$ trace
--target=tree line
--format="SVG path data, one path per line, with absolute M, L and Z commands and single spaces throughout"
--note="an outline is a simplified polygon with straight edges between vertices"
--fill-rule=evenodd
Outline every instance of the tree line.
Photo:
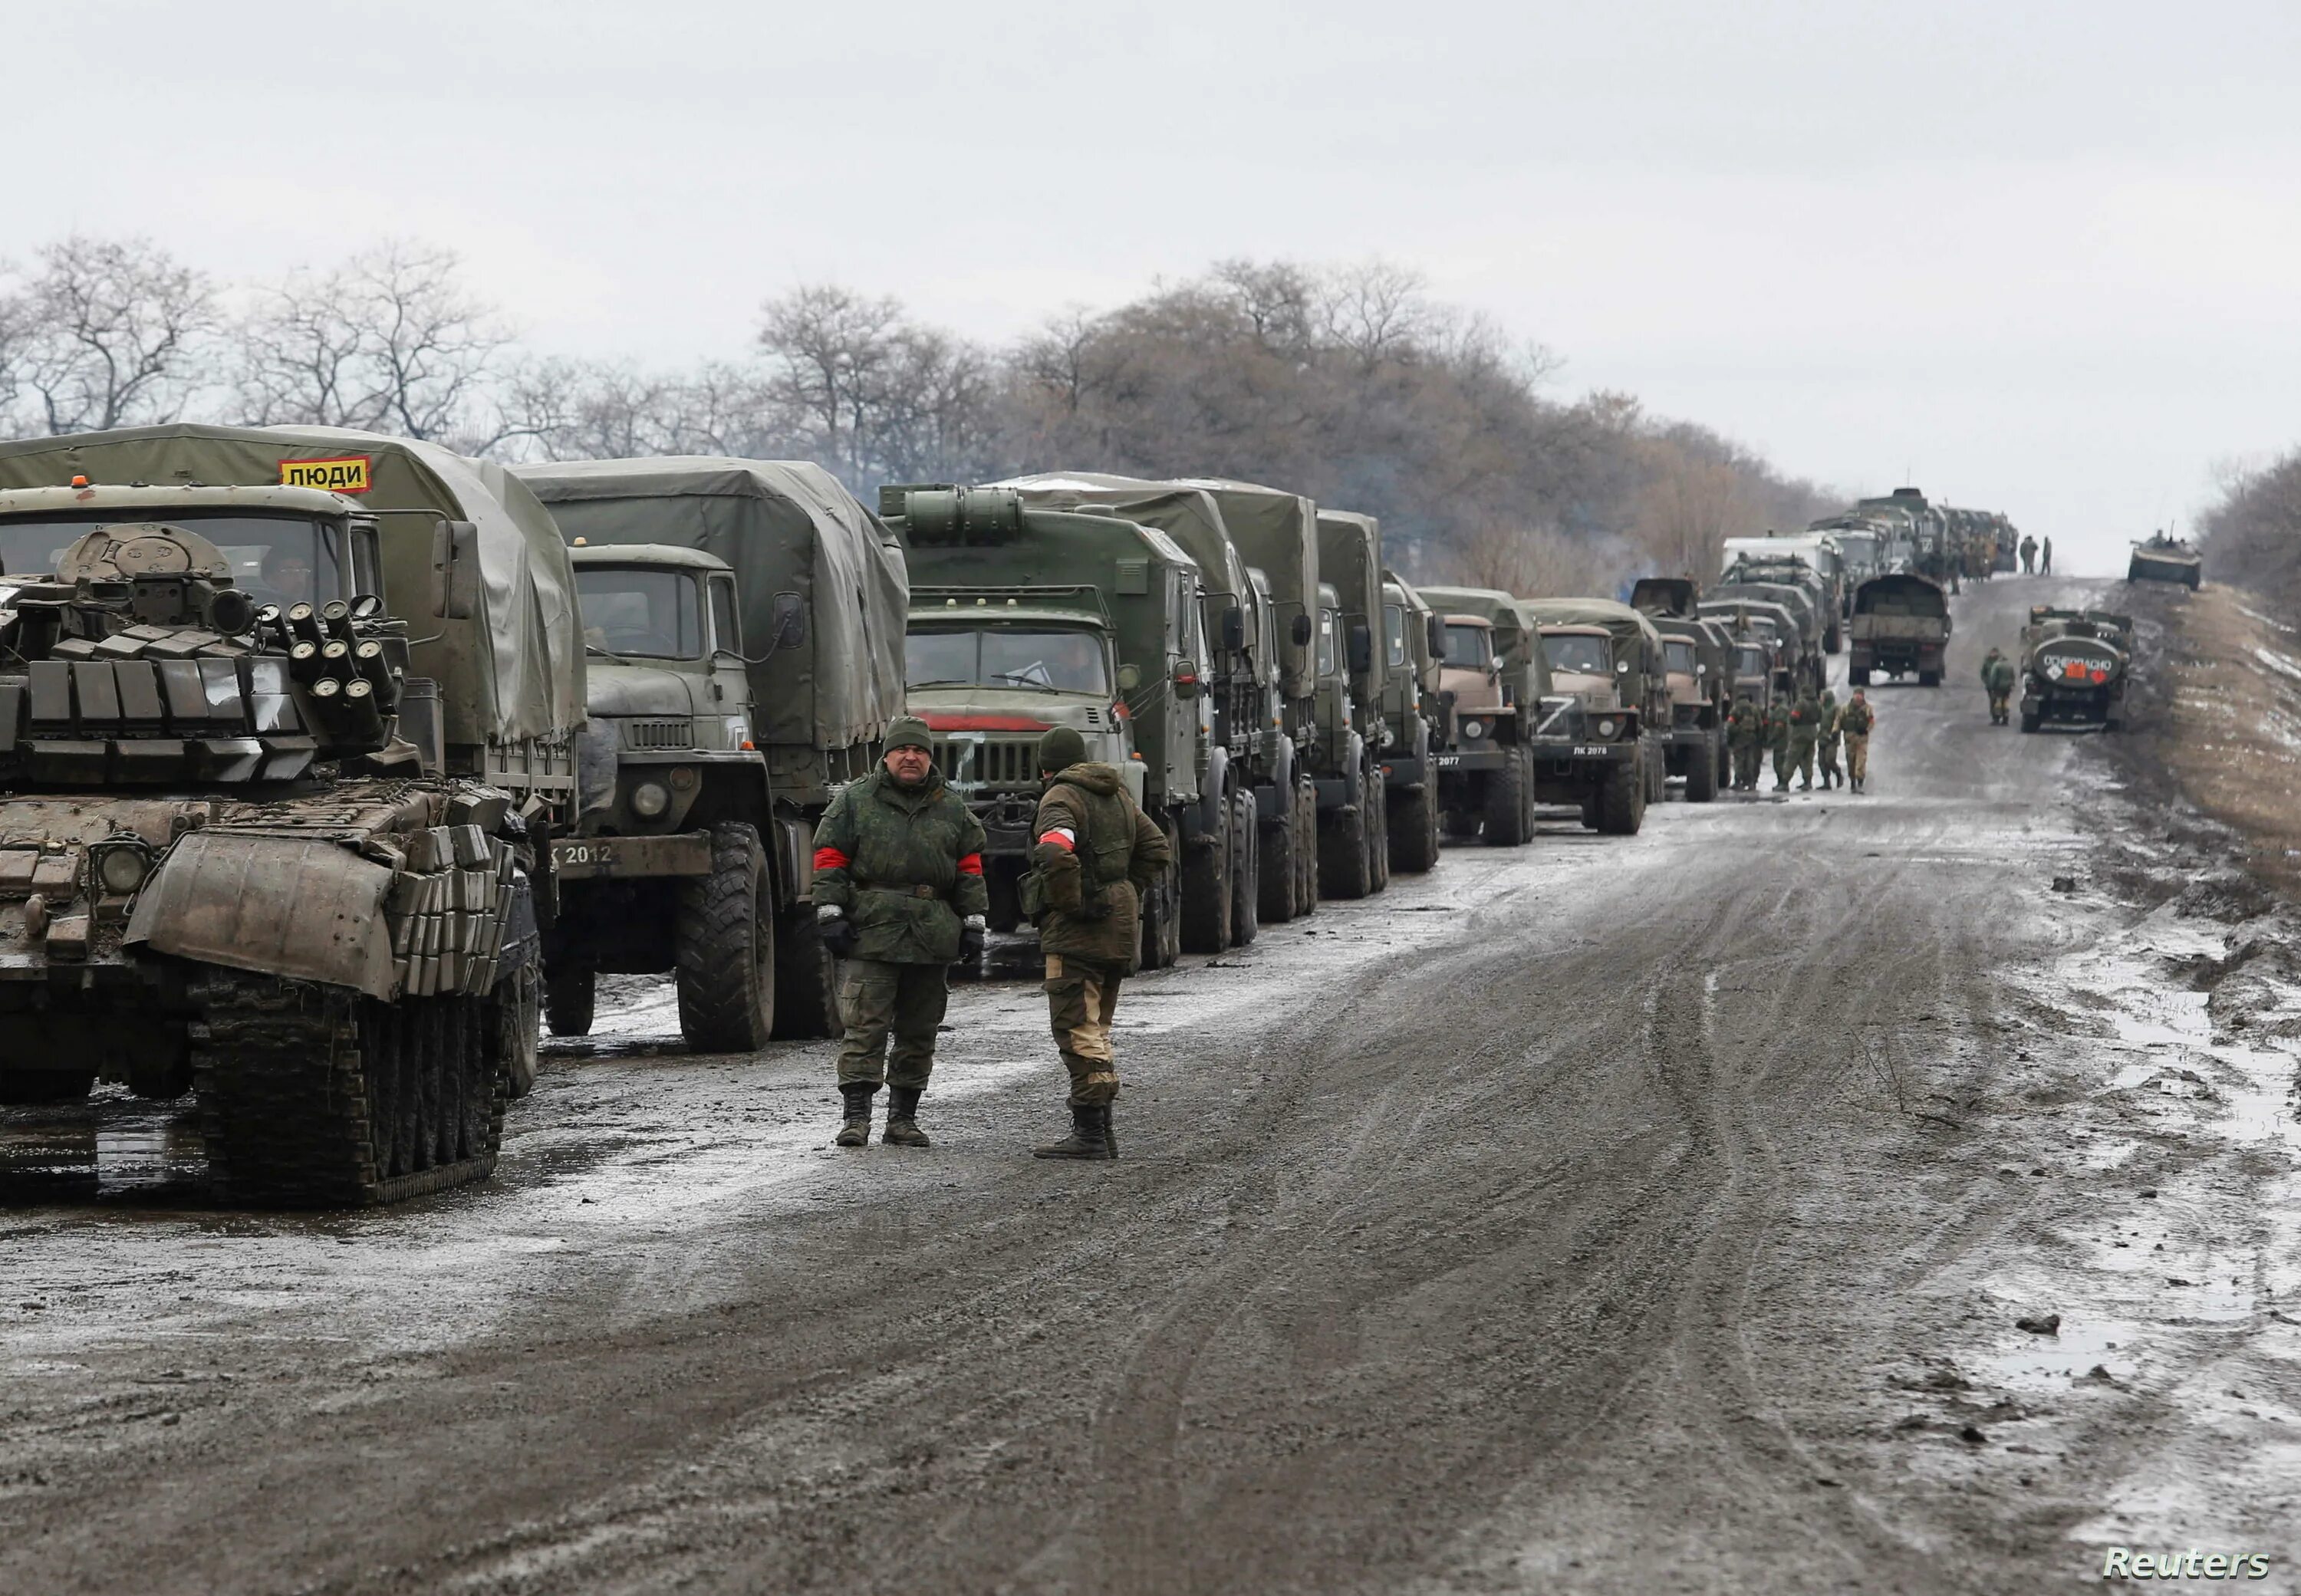
M 2284 614 L 2301 613 L 2301 447 L 2296 447 L 2258 467 L 2233 471 L 2225 476 L 2218 496 L 2198 520 L 2210 578 L 2250 587 L 2273 601 Z
M 174 420 L 358 427 L 438 441 L 468 453 L 518 460 L 699 453 L 818 460 L 868 501 L 882 480 L 977 481 L 1048 468 L 1092 469 L 1147 476 L 1221 475 L 1276 483 L 1381 518 L 1397 564 L 1418 578 L 1503 587 L 1521 593 L 1608 592 L 1644 572 L 1713 573 L 1724 538 L 1803 524 L 1844 501 L 1703 425 L 1652 415 L 1629 394 L 1552 395 L 1559 363 L 1548 351 L 1433 298 L 1418 275 L 1382 261 L 1335 267 L 1233 260 L 1106 310 L 1067 309 L 1007 347 L 992 347 L 923 322 L 895 299 L 824 283 L 768 297 L 749 333 L 730 355 L 678 368 L 540 355 L 523 346 L 500 310 L 471 290 L 452 252 L 409 241 L 384 241 L 332 265 L 256 283 L 223 284 L 148 240 L 71 237 L 46 246 L 0 280 L 0 414 L 13 433 L 59 433 Z

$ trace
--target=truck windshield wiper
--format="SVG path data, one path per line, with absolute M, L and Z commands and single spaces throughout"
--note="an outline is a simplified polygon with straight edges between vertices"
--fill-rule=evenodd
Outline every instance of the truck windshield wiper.
M 1050 683 L 1037 681 L 1017 673 L 993 673 L 992 680 L 1010 682 L 1048 693 L 1058 693 L 1062 690 Z
M 928 688 L 943 685 L 963 685 L 971 686 L 978 684 L 969 679 L 950 679 L 946 678 L 908 682 L 907 686 L 913 689 Z

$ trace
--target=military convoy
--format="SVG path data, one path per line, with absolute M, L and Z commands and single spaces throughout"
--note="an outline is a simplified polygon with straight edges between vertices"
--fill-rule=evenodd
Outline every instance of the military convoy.
M 2101 610 L 2069 610 L 2040 606 L 2030 608 L 2029 623 L 2021 634 L 2021 696 L 2019 723 L 2023 732 L 2035 732 L 2046 723 L 2100 725 L 2106 731 L 2120 731 L 2123 723 L 2123 701 L 2135 641 L 2130 616 Z

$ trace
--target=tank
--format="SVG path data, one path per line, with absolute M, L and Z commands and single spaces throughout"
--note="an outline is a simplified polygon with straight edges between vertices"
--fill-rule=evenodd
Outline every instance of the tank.
M 2156 581 L 2185 585 L 2194 590 L 2201 585 L 2202 556 L 2190 543 L 2164 532 L 2156 532 L 2149 539 L 2135 542 L 2129 565 L 2128 581 Z
M 2079 611 L 2034 606 L 2021 637 L 2022 683 L 2021 725 L 2024 732 L 2035 732 L 2046 723 L 2098 725 L 2110 732 L 2122 729 L 2122 704 L 2133 652 L 2133 628 L 2129 615 L 2099 610 Z

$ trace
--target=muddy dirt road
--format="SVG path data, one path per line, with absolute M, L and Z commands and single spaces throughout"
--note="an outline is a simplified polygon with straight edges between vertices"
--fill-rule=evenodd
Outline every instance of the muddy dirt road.
M 837 1152 L 826 1048 L 701 1059 L 675 1053 L 666 994 L 638 991 L 582 1044 L 556 1044 L 492 1184 L 374 1215 L 305 1217 L 209 1211 L 188 1128 L 125 1101 L 6 1116 L 0 1322 L 0 1588 L 29 1592 L 716 1591 L 1018 1592 L 2009 1591 L 2092 1585 L 2104 1544 L 2267 1552 L 2291 1589 L 2301 1400 L 2290 1045 L 2217 1015 L 2183 974 L 2227 954 L 2225 926 L 2113 892 L 2097 832 L 2121 830 L 2175 877 L 2207 864 L 2146 823 L 2088 740 L 1989 728 L 1974 667 L 2029 603 L 2091 592 L 2077 582 L 1998 581 L 1962 601 L 1949 687 L 1881 689 L 1870 792 L 1668 804 L 1634 840 L 1591 838 L 1562 818 L 1524 850 L 1450 852 L 1435 875 L 1132 986 L 1121 1015 L 1123 1162 L 1069 1168 L 1026 1157 L 1060 1123 L 1059 1082 L 1034 988 L 1012 981 L 963 990 L 925 1116 L 932 1150 Z M 2015 1325 L 2058 1311 L 2058 1335 Z

